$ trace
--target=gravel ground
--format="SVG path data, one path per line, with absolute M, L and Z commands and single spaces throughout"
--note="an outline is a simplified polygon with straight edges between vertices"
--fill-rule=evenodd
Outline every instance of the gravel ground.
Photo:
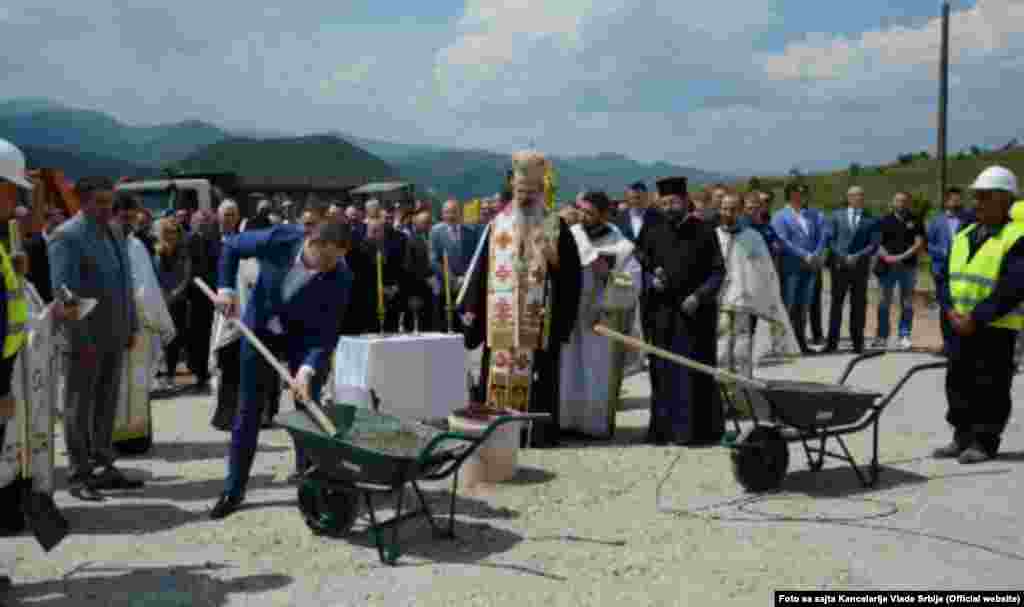
M 836 463 L 812 476 L 798 445 L 791 447 L 790 473 L 781 493 L 758 497 L 745 495 L 732 477 L 728 452 L 721 448 L 686 449 L 638 445 L 647 423 L 647 376 L 629 377 L 617 436 L 612 443 L 573 444 L 561 449 L 522 452 L 520 475 L 512 482 L 459 493 L 455 541 L 434 539 L 425 523 L 404 526 L 405 551 L 398 567 L 382 566 L 365 532 L 344 540 L 316 537 L 306 528 L 295 505 L 295 489 L 284 482 L 293 465 L 290 441 L 283 431 L 263 432 L 246 509 L 220 523 L 206 516 L 223 485 L 227 436 L 210 428 L 212 397 L 186 397 L 154 402 L 156 446 L 147 457 L 122 462 L 123 470 L 149 479 L 143 492 L 119 494 L 100 504 L 82 504 L 61 491 L 56 495 L 75 533 L 48 556 L 27 536 L 5 540 L 0 549 L 0 566 L 7 564 L 17 584 L 10 604 L 58 606 L 221 605 L 604 605 L 767 604 L 776 589 L 840 587 L 995 588 L 1019 586 L 1024 530 L 1019 513 L 1023 431 L 1016 420 L 1006 434 L 1007 457 L 971 468 L 927 458 L 930 449 L 948 440 L 943 415 L 942 372 L 930 371 L 911 381 L 881 417 L 882 482 L 874 491 L 860 489 L 852 472 Z M 890 387 L 911 364 L 938 360 L 928 354 L 891 354 L 855 373 L 850 382 L 868 388 Z M 761 369 L 764 377 L 833 381 L 848 356 L 809 357 L 791 365 Z M 860 459 L 869 455 L 870 433 L 850 438 L 850 449 Z M 444 512 L 447 494 L 432 486 L 427 498 Z M 61 488 L 66 458 L 59 454 Z

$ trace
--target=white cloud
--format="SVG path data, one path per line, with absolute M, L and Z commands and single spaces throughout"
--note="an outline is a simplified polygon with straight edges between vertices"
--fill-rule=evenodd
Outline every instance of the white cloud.
M 112 113 L 131 123 L 150 123 L 199 118 L 228 126 L 309 132 L 336 130 L 396 141 L 441 143 L 510 151 L 532 142 L 552 153 L 620 152 L 645 160 L 668 160 L 716 170 L 786 171 L 794 164 L 810 167 L 882 160 L 931 145 L 936 93 L 937 20 L 844 36 L 812 32 L 774 52 L 762 51 L 758 40 L 791 26 L 775 0 L 722 0 L 692 4 L 671 0 L 469 0 L 449 25 L 423 27 L 410 18 L 374 27 L 349 25 L 346 3 L 311 2 L 293 11 L 268 0 L 176 1 L 171 8 L 156 0 L 95 0 L 84 4 L 50 0 L 8 0 L 0 10 L 0 64 L 5 96 L 43 96 Z M 1024 0 L 980 0 L 971 8 L 953 14 L 951 138 L 954 146 L 1008 141 L 1018 120 L 1024 50 Z
M 777 80 L 826 80 L 844 78 L 862 72 L 888 72 L 936 64 L 940 49 L 940 20 L 936 17 L 918 28 L 898 27 L 877 31 L 864 32 L 856 39 L 819 33 L 810 34 L 803 40 L 788 44 L 783 54 L 764 56 L 764 69 L 769 78 Z M 979 0 L 974 7 L 952 13 L 951 18 L 950 45 L 951 61 L 980 61 L 1002 52 L 1014 44 L 1019 45 L 1024 26 L 1024 3 L 1017 0 Z

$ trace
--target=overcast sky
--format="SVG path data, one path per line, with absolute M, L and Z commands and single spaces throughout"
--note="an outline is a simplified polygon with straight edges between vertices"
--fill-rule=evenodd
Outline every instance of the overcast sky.
M 307 133 L 334 130 L 386 140 L 512 151 L 533 142 L 544 151 L 562 154 L 623 153 L 644 161 L 661 160 L 731 173 L 780 172 L 892 160 L 899 153 L 934 146 L 939 0 L 718 0 L 706 3 L 666 0 L 343 0 L 284 3 L 258 0 L 59 0 L 6 0 L 0 8 L 0 70 L 4 97 L 44 96 L 72 105 L 103 110 L 130 124 L 202 119 L 225 127 Z M 1024 81 L 1024 0 L 953 1 L 950 146 L 978 144 L 1001 145 L 1019 133 Z

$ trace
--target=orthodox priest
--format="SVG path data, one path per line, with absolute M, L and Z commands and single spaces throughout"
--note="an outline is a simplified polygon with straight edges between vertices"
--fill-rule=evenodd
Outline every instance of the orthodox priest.
M 719 366 L 741 375 L 752 377 L 756 363 L 770 350 L 792 356 L 798 355 L 800 351 L 781 296 L 781 291 L 770 248 L 758 231 L 739 222 L 744 205 L 737 193 L 726 193 L 719 210 L 719 223 L 716 232 L 726 265 L 726 278 L 720 292 L 720 315 L 718 348 Z
M 477 248 L 477 253 L 466 275 L 459 302 L 465 325 L 465 345 L 471 350 L 485 344 L 480 385 L 485 386 L 483 407 L 493 411 L 507 409 L 551 414 L 550 421 L 534 423 L 531 447 L 557 446 L 559 439 L 559 356 L 562 345 L 568 341 L 576 323 L 582 276 L 578 249 L 569 228 L 557 214 L 544 212 L 544 177 L 549 164 L 544 156 L 534 151 L 518 152 L 513 159 L 513 202 L 491 221 Z
M 668 213 L 664 219 L 644 228 L 637 245 L 637 257 L 643 267 L 646 305 L 643 314 L 647 334 L 655 346 L 711 366 L 717 363 L 718 296 L 725 276 L 725 266 L 719 243 L 713 227 L 690 211 Z M 714 379 L 710 376 L 659 358 L 652 358 L 652 412 L 649 439 L 658 444 L 695 445 L 716 443 L 724 433 L 724 420 L 720 394 Z M 680 177 L 658 181 L 658 188 L 662 196 L 686 197 L 686 178 Z
M 560 419 L 562 429 L 598 438 L 611 438 L 614 434 L 619 395 L 625 367 L 625 351 L 619 342 L 609 340 L 595 333 L 592 327 L 600 320 L 613 330 L 628 333 L 626 314 L 632 311 L 636 296 L 629 270 L 630 263 L 634 264 L 633 243 L 609 222 L 612 202 L 604 192 L 588 192 L 576 204 L 582 221 L 570 229 L 579 250 L 582 266 L 582 290 L 576 324 L 570 340 L 561 352 Z

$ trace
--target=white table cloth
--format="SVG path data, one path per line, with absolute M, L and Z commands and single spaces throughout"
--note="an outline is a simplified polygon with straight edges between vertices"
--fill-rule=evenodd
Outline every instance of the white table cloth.
M 465 406 L 467 401 L 467 357 L 462 334 L 422 333 L 389 336 L 369 335 L 352 337 L 346 336 L 340 339 L 334 356 L 334 401 L 368 407 L 372 404 L 369 391 L 373 390 L 380 399 L 380 411 L 411 420 L 427 420 L 445 418 L 454 410 Z

